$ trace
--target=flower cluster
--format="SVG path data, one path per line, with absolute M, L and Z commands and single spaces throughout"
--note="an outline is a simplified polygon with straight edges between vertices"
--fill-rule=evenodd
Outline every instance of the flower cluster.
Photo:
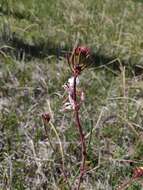
M 73 51 L 71 55 L 70 56 L 69 58 L 68 56 L 68 62 L 73 73 L 77 75 L 79 75 L 81 72 L 82 71 L 87 67 L 90 65 L 90 61 L 89 58 L 91 54 L 91 52 L 90 48 L 83 46 L 77 46 Z
M 81 104 L 84 100 L 84 94 L 82 90 L 76 89 L 76 95 L 79 99 L 78 104 L 74 99 L 74 80 L 76 77 L 76 86 L 78 86 L 79 82 L 79 77 L 78 77 L 82 70 L 83 71 L 88 65 L 87 58 L 90 56 L 91 52 L 91 51 L 88 47 L 82 46 L 76 46 L 78 47 L 74 48 L 72 54 L 71 53 L 70 57 L 66 57 L 68 58 L 68 62 L 70 67 L 72 71 L 73 76 L 70 78 L 69 78 L 67 83 L 63 86 L 65 91 L 68 95 L 68 96 L 63 106 L 63 107 L 62 111 L 71 110 L 79 109 Z

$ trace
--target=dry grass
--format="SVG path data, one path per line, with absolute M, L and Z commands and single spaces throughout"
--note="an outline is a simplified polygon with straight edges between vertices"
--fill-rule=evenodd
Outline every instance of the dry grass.
M 142 26 L 143 28 L 142 2 L 129 0 L 125 1 L 103 0 L 95 0 L 86 1 L 74 0 L 69 4 L 68 0 L 56 1 L 40 1 L 36 0 L 26 1 L 19 0 L 18 2 L 13 0 L 5 1 L 0 1 L 2 13 L 0 18 L 1 30 L 0 81 L 0 189 L 8 189 L 21 190 L 26 189 L 39 190 L 46 189 L 51 190 L 68 189 L 61 172 L 61 158 L 64 157 L 65 167 L 69 176 L 69 183 L 74 184 L 80 163 L 80 148 L 78 136 L 75 130 L 74 123 L 71 113 L 64 113 L 60 112 L 62 105 L 63 95 L 64 91 L 62 86 L 68 78 L 70 74 L 65 58 L 49 55 L 41 59 L 31 57 L 28 61 L 25 53 L 20 58 L 12 52 L 10 55 L 2 47 L 9 44 L 9 40 L 14 31 L 17 37 L 26 43 L 35 46 L 43 42 L 47 44 L 49 40 L 60 47 L 67 46 L 71 47 L 77 39 L 78 41 L 92 47 L 93 50 L 101 52 L 105 55 L 118 58 L 120 63 L 120 71 L 103 68 L 98 70 L 94 68 L 85 71 L 81 76 L 81 88 L 85 90 L 86 98 L 81 110 L 82 123 L 86 134 L 88 147 L 87 174 L 82 182 L 81 189 L 97 190 L 110 190 L 114 189 L 125 180 L 128 180 L 132 174 L 132 169 L 137 166 L 142 166 L 143 162 L 143 144 L 142 140 L 143 132 L 143 122 L 142 118 L 143 112 L 143 100 L 142 102 L 143 92 L 142 81 L 143 75 L 134 76 L 134 70 L 122 66 L 122 60 L 126 61 L 127 65 L 138 65 L 142 66 L 142 59 L 143 53 L 142 46 L 143 40 Z M 49 134 L 49 139 L 46 135 L 43 122 L 40 115 L 45 112 L 50 112 L 52 116 L 51 125 L 47 126 Z M 128 190 L 141 190 L 141 182 L 133 184 Z M 65 155 L 61 155 L 61 147 L 62 147 Z

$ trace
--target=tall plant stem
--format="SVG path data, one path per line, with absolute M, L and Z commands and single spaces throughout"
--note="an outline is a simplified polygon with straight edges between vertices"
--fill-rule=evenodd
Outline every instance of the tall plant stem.
M 83 129 L 80 122 L 79 113 L 79 106 L 77 100 L 76 85 L 77 74 L 74 74 L 73 94 L 73 98 L 75 107 L 75 116 L 76 126 L 78 130 L 80 138 L 81 150 L 81 160 L 80 171 L 78 183 L 77 188 L 77 190 L 81 189 L 80 188 L 81 183 L 84 173 L 85 173 L 85 169 L 86 155 L 87 155 L 86 150 L 85 135 L 84 137 Z

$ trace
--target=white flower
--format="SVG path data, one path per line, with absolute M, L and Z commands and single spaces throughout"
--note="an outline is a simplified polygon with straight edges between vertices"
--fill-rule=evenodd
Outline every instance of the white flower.
M 68 79 L 68 82 L 69 86 L 73 87 L 74 85 L 74 77 L 72 77 Z M 76 85 L 80 84 L 79 83 L 79 78 L 77 76 L 76 81 Z
M 75 109 L 77 105 L 75 105 L 75 102 L 73 98 L 74 90 L 74 77 L 70 77 L 72 78 L 69 78 L 67 83 L 63 85 L 63 86 L 65 90 L 68 94 L 68 101 L 64 103 L 63 108 L 61 111 L 71 110 L 75 110 Z M 78 107 L 81 103 L 82 102 L 84 101 L 84 95 L 83 91 L 81 92 L 80 93 L 80 101 L 81 101 L 78 105 Z M 79 79 L 77 76 L 76 81 L 76 85 L 80 84 L 79 83 Z

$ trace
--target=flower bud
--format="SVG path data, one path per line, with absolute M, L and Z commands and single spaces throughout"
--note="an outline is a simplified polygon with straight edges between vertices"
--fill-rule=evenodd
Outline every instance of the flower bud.
M 90 48 L 83 46 L 78 46 L 75 50 L 75 54 L 79 55 L 80 54 L 84 55 L 85 56 L 89 56 L 91 52 Z
M 48 113 L 43 113 L 42 116 L 42 118 L 45 123 L 49 123 L 49 122 L 51 118 L 50 114 Z

